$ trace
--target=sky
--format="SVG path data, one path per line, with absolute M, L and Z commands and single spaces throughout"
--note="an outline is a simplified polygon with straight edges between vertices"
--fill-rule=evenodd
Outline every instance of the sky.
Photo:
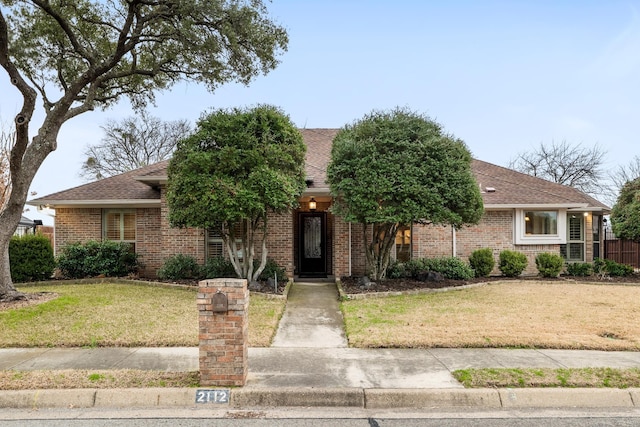
M 254 80 L 250 85 L 228 84 L 209 94 L 203 86 L 182 84 L 158 95 L 156 105 L 148 107 L 151 114 L 164 120 L 186 119 L 195 123 L 200 116 L 211 109 L 253 105 L 264 103 L 280 106 L 300 128 L 338 128 L 355 121 L 371 111 L 405 107 L 428 116 L 442 124 L 447 132 L 463 140 L 475 158 L 506 167 L 520 153 L 534 150 L 539 144 L 565 141 L 588 148 L 599 146 L 606 152 L 605 169 L 610 170 L 629 163 L 640 151 L 636 138 L 640 130 L 640 0 L 514 0 L 510 1 L 470 0 L 274 0 L 267 6 L 273 19 L 287 29 L 290 40 L 288 51 L 280 57 L 281 62 L 275 70 Z M 33 181 L 31 189 L 39 197 L 86 183 L 79 175 L 87 146 L 98 144 L 104 135 L 100 127 L 109 119 L 119 120 L 134 114 L 126 98 L 109 110 L 89 112 L 62 125 L 57 150 L 48 157 Z M 0 122 L 10 122 L 22 103 L 17 91 L 11 86 L 4 71 L 0 69 Z M 53 219 L 32 207 L 24 215 L 53 225 Z

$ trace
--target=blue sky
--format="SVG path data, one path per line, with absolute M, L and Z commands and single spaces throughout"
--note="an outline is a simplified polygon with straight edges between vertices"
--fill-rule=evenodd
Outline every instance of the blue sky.
M 250 86 L 225 85 L 212 94 L 198 85 L 180 85 L 160 95 L 150 113 L 165 120 L 184 119 L 195 121 L 206 109 L 267 103 L 280 106 L 299 127 L 342 127 L 374 109 L 388 109 L 399 105 L 424 113 L 440 122 L 447 131 L 464 140 L 477 159 L 505 166 L 520 152 L 529 151 L 542 142 L 565 141 L 591 147 L 597 144 L 607 151 L 606 169 L 613 169 L 640 154 L 636 139 L 640 131 L 640 0 L 562 1 L 465 1 L 461 0 L 439 1 L 399 0 L 389 1 L 275 0 L 268 6 L 274 19 L 288 29 L 291 43 L 277 70 L 256 79 Z M 42 196 L 85 183 L 79 176 L 85 146 L 99 142 L 102 137 L 100 126 L 108 119 L 121 119 L 133 113 L 126 100 L 110 110 L 91 112 L 66 123 L 60 134 L 58 150 L 50 155 L 34 180 L 32 190 Z M 20 99 L 5 77 L 0 78 L 0 119 L 6 123 L 19 108 Z M 33 208 L 26 216 L 38 217 Z

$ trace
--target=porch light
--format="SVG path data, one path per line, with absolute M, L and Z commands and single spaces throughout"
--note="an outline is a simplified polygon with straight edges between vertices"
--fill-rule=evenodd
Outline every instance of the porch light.
M 309 209 L 310 211 L 314 211 L 316 210 L 317 206 L 315 199 L 312 197 L 309 202 Z

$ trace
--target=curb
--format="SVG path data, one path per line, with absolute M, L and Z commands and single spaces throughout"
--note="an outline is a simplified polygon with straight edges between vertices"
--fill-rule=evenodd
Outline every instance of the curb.
M 378 389 L 344 388 L 327 389 L 305 388 L 253 389 L 238 388 L 230 390 L 230 399 L 221 403 L 196 403 L 197 388 L 127 388 L 123 389 L 61 389 L 0 391 L 0 408 L 23 409 L 68 408 L 140 408 L 163 407 L 196 407 L 202 406 L 226 408 L 275 407 L 347 407 L 369 409 L 410 408 L 414 409 L 469 408 L 512 409 L 521 408 L 627 408 L 640 407 L 640 388 L 629 389 L 577 388 L 472 389 Z

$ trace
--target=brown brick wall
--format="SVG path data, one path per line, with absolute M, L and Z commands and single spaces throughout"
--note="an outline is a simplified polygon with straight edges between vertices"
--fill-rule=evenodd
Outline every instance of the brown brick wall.
M 160 218 L 161 212 L 160 208 L 145 208 L 136 210 L 136 250 L 139 256 L 139 260 L 144 264 L 144 268 L 140 275 L 143 277 L 155 277 L 158 270 L 162 265 L 164 257 L 163 250 L 163 246 L 161 242 Z
M 524 253 L 528 260 L 528 265 L 523 274 L 537 274 L 535 263 L 535 256 L 541 252 L 560 253 L 560 245 L 514 245 L 514 210 L 505 210 L 503 211 L 486 211 L 478 225 L 462 228 L 455 232 L 455 256 L 467 261 L 471 253 L 476 249 L 489 248 L 493 250 L 494 257 L 496 264 L 492 274 L 500 274 L 498 267 L 499 253 L 504 250 L 512 250 Z M 414 258 L 444 256 L 452 256 L 454 249 L 452 227 L 447 227 L 429 225 L 425 226 L 415 225 L 413 229 L 413 250 Z
M 96 208 L 87 209 L 85 208 L 57 208 L 55 219 L 55 248 L 57 255 L 61 248 L 68 244 L 78 242 L 83 243 L 90 240 L 101 240 L 102 236 L 102 209 Z
M 143 277 L 154 277 L 157 271 L 169 256 L 181 253 L 193 256 L 202 264 L 205 258 L 205 230 L 169 228 L 168 214 L 163 187 L 161 208 L 137 209 L 137 237 L 136 248 L 145 267 Z M 455 232 L 455 255 L 466 261 L 474 250 L 487 247 L 492 249 L 497 264 L 499 253 L 506 248 L 526 253 L 529 263 L 525 274 L 536 274 L 535 255 L 540 252 L 559 253 L 560 245 L 514 245 L 514 210 L 487 211 L 478 225 L 463 228 Z M 351 223 L 351 234 L 349 230 L 349 224 L 328 212 L 329 204 L 318 203 L 318 211 L 327 211 L 327 243 L 328 273 L 338 278 L 349 274 L 362 275 L 365 271 L 362 225 Z M 57 252 L 65 244 L 73 242 L 84 242 L 91 239 L 101 239 L 102 209 L 57 208 L 56 213 L 55 248 Z M 285 268 L 289 277 L 293 277 L 297 261 L 297 211 L 289 213 L 269 216 L 268 245 L 269 257 Z M 454 248 L 452 228 L 447 226 L 414 225 L 412 229 L 412 258 L 444 256 L 452 256 Z M 592 217 L 585 218 L 585 253 L 587 262 L 592 261 L 593 251 Z M 349 258 L 349 234 L 351 235 L 351 257 Z M 496 266 L 492 274 L 501 274 Z M 260 256 L 260 248 L 258 243 L 256 256 Z
M 289 278 L 293 278 L 294 266 L 294 244 L 292 236 L 294 224 L 294 212 L 290 212 L 282 214 L 269 214 L 267 220 L 268 229 L 267 238 L 267 256 L 272 259 L 279 265 L 285 269 Z M 260 238 L 256 243 L 256 257 L 258 260 L 262 253 Z
M 205 232 L 203 229 L 187 228 L 174 228 L 169 225 L 168 207 L 166 201 L 166 186 L 162 186 L 161 189 L 160 237 L 160 241 L 162 246 L 162 262 L 174 255 L 180 254 L 189 255 L 195 258 L 199 264 L 203 264 L 205 260 Z

